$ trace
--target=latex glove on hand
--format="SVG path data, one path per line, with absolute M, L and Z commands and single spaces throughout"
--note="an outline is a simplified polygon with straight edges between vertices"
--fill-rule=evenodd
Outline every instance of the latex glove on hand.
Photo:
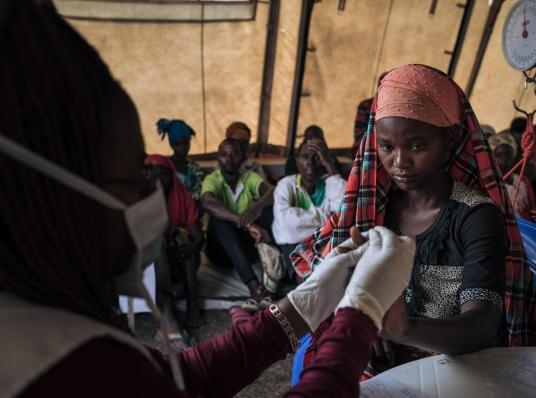
M 287 296 L 293 306 L 307 324 L 311 331 L 315 331 L 322 321 L 328 318 L 333 312 L 335 308 L 342 298 L 351 273 L 350 268 L 355 266 L 368 247 L 368 242 L 363 245 L 341 254 L 334 249 L 317 267 L 307 280 L 292 291 Z M 344 245 L 346 247 L 355 247 L 350 238 L 337 247 Z
M 368 246 L 366 252 L 361 257 L 346 288 L 343 298 L 336 309 L 348 307 L 358 309 L 370 317 L 380 331 L 382 328 L 382 321 L 386 312 L 401 294 L 409 283 L 413 266 L 415 250 L 415 240 L 404 236 L 400 237 L 384 227 L 379 226 L 368 231 Z
M 325 258 L 326 260 L 334 256 L 356 249 L 365 243 L 368 238 L 368 231 L 364 232 L 365 233 L 360 233 L 356 227 L 351 227 L 350 232 L 351 237 L 346 240 L 334 248 Z

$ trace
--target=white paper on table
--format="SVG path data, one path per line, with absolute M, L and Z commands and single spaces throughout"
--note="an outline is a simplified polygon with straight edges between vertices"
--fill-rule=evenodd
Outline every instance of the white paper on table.
M 500 387 L 505 387 L 510 390 L 514 390 L 524 394 L 524 395 L 532 397 L 536 396 L 536 352 L 526 352 L 513 362 L 501 372 L 497 376 L 493 381 L 494 384 Z
M 390 375 L 384 374 L 380 374 L 367 381 L 360 383 L 360 398 L 423 398 L 421 394 L 410 387 L 405 385 Z

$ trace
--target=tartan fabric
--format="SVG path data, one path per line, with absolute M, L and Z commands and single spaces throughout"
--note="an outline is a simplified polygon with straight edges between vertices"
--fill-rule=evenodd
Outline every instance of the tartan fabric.
M 458 93 L 463 110 L 461 123 L 462 131 L 446 169 L 454 179 L 489 196 L 503 212 L 510 244 L 505 263 L 506 281 L 504 304 L 509 346 L 536 345 L 536 290 L 532 281 L 533 276 L 527 265 L 523 245 L 508 195 L 486 139 L 467 98 L 459 86 L 449 78 Z M 354 225 L 363 232 L 377 225 L 383 225 L 387 201 L 391 180 L 378 158 L 375 127 L 376 96 L 373 103 L 367 132 L 359 147 L 345 190 L 345 195 L 338 211 L 327 220 L 326 224 L 298 246 L 291 255 L 292 261 L 298 275 L 303 278 L 307 277 L 330 250 L 349 237 L 349 228 Z M 447 76 L 441 71 L 427 67 L 442 75 Z
M 368 125 L 368 123 L 372 106 L 373 98 L 367 98 L 359 103 L 357 109 L 355 121 L 354 126 L 354 141 L 359 142 L 366 132 Z

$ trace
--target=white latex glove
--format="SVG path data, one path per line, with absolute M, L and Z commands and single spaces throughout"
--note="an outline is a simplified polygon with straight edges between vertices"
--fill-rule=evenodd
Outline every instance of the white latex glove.
M 347 283 L 350 276 L 350 268 L 355 266 L 368 247 L 367 242 L 356 249 L 340 254 L 334 249 L 317 267 L 307 280 L 292 291 L 287 296 L 293 306 L 308 325 L 311 331 L 316 330 L 320 323 L 333 313 L 334 309 L 340 301 L 344 294 Z
M 337 308 L 351 307 L 360 310 L 371 318 L 380 331 L 381 329 L 383 316 L 408 285 L 413 267 L 415 248 L 415 241 L 408 237 L 400 237 L 384 227 L 379 226 L 368 231 L 368 248 L 357 264 L 343 297 Z
M 348 238 L 348 239 L 341 243 L 330 251 L 330 253 L 325 257 L 324 261 L 343 253 L 340 253 L 339 249 L 349 249 L 354 250 L 358 248 L 359 246 L 354 243 L 352 238 Z M 368 231 L 364 233 L 361 236 L 368 237 Z

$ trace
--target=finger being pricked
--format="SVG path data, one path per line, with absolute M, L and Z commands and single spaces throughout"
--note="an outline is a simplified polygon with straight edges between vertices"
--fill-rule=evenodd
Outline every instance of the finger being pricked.
M 351 237 L 346 240 L 337 246 L 330 252 L 326 258 L 332 257 L 341 254 L 354 250 L 366 243 L 368 239 L 368 232 L 361 234 L 356 227 L 351 227 L 350 232 Z M 363 248 L 366 249 L 366 247 Z

